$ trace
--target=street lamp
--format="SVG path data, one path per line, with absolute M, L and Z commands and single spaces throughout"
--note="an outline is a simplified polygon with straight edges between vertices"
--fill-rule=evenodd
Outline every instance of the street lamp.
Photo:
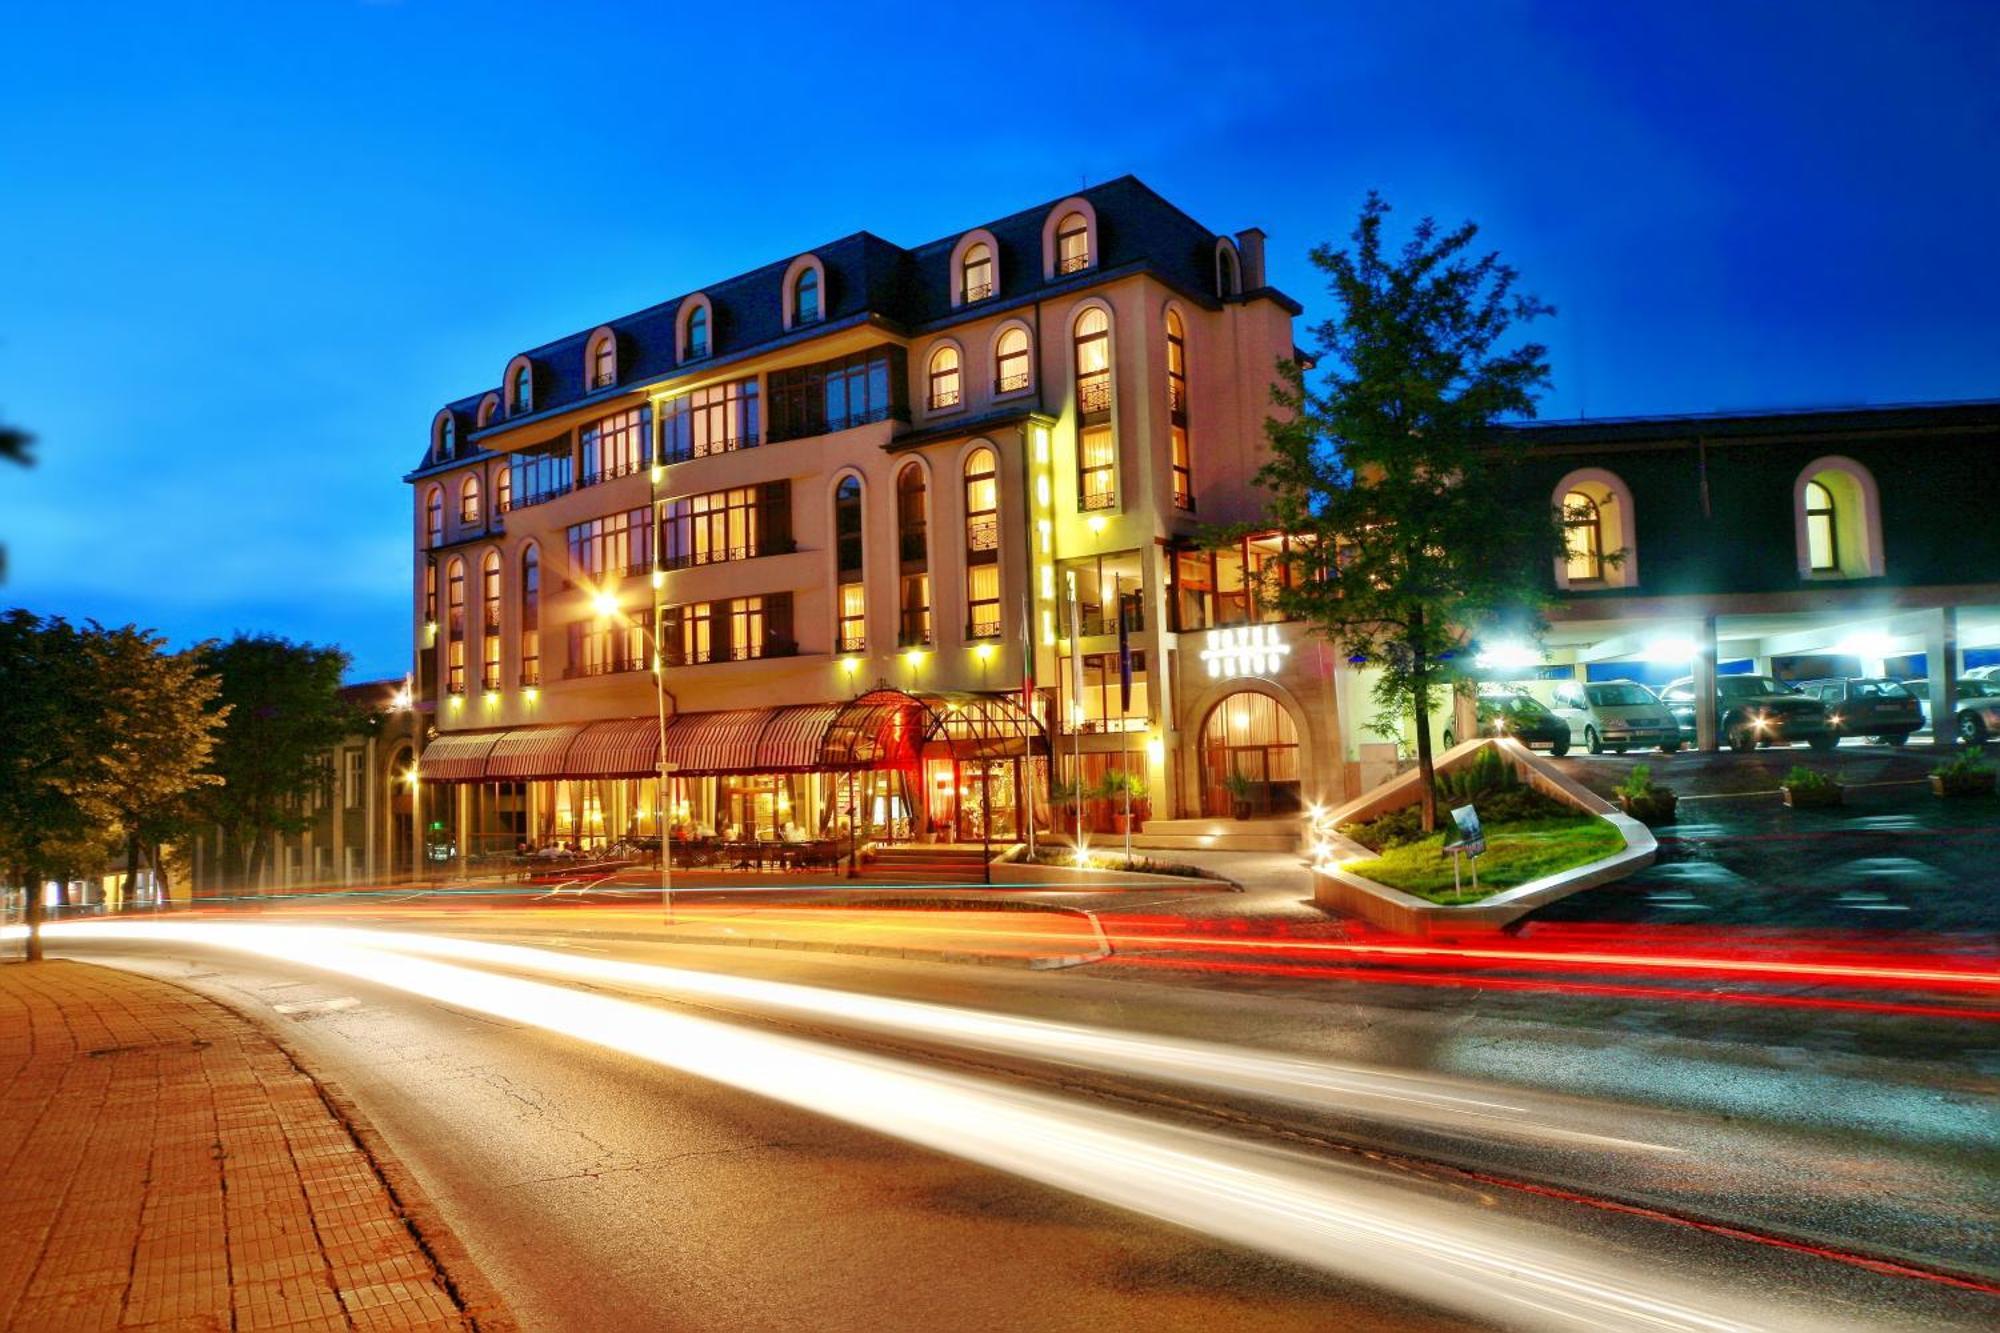
M 411 678 L 407 675 L 402 685 L 390 699 L 391 711 L 409 714 L 412 757 L 410 768 L 405 776 L 411 798 L 412 816 L 412 883 L 420 883 L 424 875 L 426 850 L 420 803 L 418 731 L 418 711 L 415 704 Z M 393 810 L 390 821 L 393 826 Z
M 661 839 L 661 882 L 662 904 L 668 920 L 672 920 L 671 841 L 668 820 L 671 814 L 671 802 L 668 790 L 671 772 L 677 767 L 667 761 L 667 722 L 663 648 L 658 637 L 659 609 L 656 597 L 653 626 L 637 625 L 651 650 L 655 682 L 658 725 L 658 815 L 656 823 Z M 615 595 L 601 589 L 591 596 L 592 607 L 599 619 L 614 619 L 632 623 L 622 610 Z

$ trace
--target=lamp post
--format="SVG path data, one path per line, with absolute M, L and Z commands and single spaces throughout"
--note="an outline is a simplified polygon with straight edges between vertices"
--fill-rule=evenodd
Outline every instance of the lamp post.
M 656 596 L 653 627 L 638 626 L 651 650 L 655 682 L 658 726 L 658 748 L 659 816 L 657 822 L 661 838 L 661 888 L 663 909 L 669 922 L 673 920 L 671 863 L 671 837 L 667 822 L 671 815 L 670 774 L 678 768 L 667 761 L 667 718 L 664 682 L 664 653 L 658 634 L 658 600 Z M 592 607 L 601 619 L 614 619 L 633 623 L 624 615 L 614 594 L 600 591 L 592 597 Z
M 412 883 L 422 882 L 425 846 L 421 816 L 420 799 L 418 736 L 418 711 L 415 706 L 411 678 L 406 676 L 404 684 L 391 699 L 391 711 L 407 713 L 409 717 L 412 759 L 410 769 L 405 776 L 410 791 L 412 807 Z

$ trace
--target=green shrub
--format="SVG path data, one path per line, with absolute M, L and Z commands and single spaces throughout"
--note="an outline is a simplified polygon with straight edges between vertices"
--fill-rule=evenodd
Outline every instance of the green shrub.
M 1457 770 L 1437 775 L 1434 785 L 1438 800 L 1455 805 L 1461 805 L 1478 800 L 1491 792 L 1521 789 L 1521 780 L 1513 767 L 1496 748 L 1489 747 L 1478 751 L 1470 762 Z
M 1824 773 L 1799 765 L 1793 767 L 1779 785 L 1784 788 L 1811 793 L 1831 791 L 1839 785 Z
M 1966 751 L 1937 766 L 1933 771 L 1933 775 L 1947 780 L 1975 778 L 1990 772 L 1990 767 L 1977 752 Z
M 1627 778 L 1614 789 L 1614 794 L 1633 800 L 1642 800 L 1655 796 L 1671 795 L 1670 789 L 1653 784 L 1650 766 L 1645 764 L 1637 764 L 1631 771 Z

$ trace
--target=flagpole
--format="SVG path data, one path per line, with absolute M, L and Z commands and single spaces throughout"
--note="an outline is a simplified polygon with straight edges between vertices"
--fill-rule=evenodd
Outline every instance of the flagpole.
M 1073 779 L 1073 805 L 1075 821 L 1073 836 L 1075 851 L 1081 855 L 1084 846 L 1081 747 L 1082 672 L 1075 570 L 1066 573 L 1066 586 L 1069 601 L 1068 618 L 1070 649 L 1070 697 L 1068 705 L 1072 725 L 1074 766 Z
M 1017 800 L 1025 797 L 1026 811 L 1017 811 L 1017 819 L 1025 819 L 1028 860 L 1032 865 L 1036 853 L 1033 770 L 1032 765 L 1033 755 L 1028 736 L 1024 734 L 1022 755 L 1018 772 L 1026 774 L 1026 780 L 1017 783 Z M 1023 636 L 1021 642 L 1022 666 L 1022 712 L 1032 720 L 1033 710 L 1033 655 L 1036 650 L 1032 632 L 1032 619 L 1030 605 L 1032 598 L 1031 582 L 1022 603 Z M 1033 568 L 1030 560 L 1029 573 L 1031 580 Z M 1056 753 L 1051 746 L 1052 764 Z

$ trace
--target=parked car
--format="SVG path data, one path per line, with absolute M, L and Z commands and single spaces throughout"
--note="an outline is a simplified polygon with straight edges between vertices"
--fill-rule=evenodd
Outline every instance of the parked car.
M 1982 666 L 1967 670 L 1961 675 L 1960 680 L 2000 680 L 2000 666 Z
M 2000 736 L 2000 679 L 1988 678 L 1962 679 L 1957 684 L 1955 705 L 1958 738 L 1967 743 L 1978 743 L 1992 736 Z M 1931 718 L 1930 683 L 1926 678 L 1904 682 L 1904 688 L 1916 697 L 1921 711 L 1924 729 L 1934 730 Z
M 1510 736 L 1531 747 L 1546 746 L 1551 755 L 1559 757 L 1567 753 L 1572 743 L 1570 726 L 1532 696 L 1517 690 L 1483 686 L 1478 696 L 1477 715 L 1481 733 Z M 1446 747 L 1457 743 L 1453 730 L 1447 726 L 1443 736 Z
M 1755 675 L 1725 675 L 1717 677 L 1717 691 L 1713 703 L 1717 735 L 1734 749 L 1745 753 L 1759 745 L 1789 745 L 1802 741 L 1821 751 L 1834 749 L 1840 737 L 1828 727 L 1825 706 L 1817 699 L 1797 692 L 1772 677 Z M 1678 722 L 1684 739 L 1692 741 L 1696 734 L 1696 697 L 1692 676 L 1671 681 L 1660 693 Z
M 1680 726 L 1667 706 L 1647 686 L 1628 679 L 1591 682 L 1566 682 L 1557 686 L 1553 694 L 1555 714 L 1568 723 L 1573 737 L 1580 731 L 1585 746 L 1591 754 L 1601 754 L 1607 748 L 1621 755 L 1631 748 L 1657 745 L 1663 754 L 1678 751 L 1683 743 Z
M 1862 736 L 1880 744 L 1901 745 L 1921 725 L 1922 715 L 1917 699 L 1900 683 L 1887 678 L 1829 678 L 1796 683 L 1801 692 L 1816 697 L 1826 706 L 1828 726 L 1839 737 Z

